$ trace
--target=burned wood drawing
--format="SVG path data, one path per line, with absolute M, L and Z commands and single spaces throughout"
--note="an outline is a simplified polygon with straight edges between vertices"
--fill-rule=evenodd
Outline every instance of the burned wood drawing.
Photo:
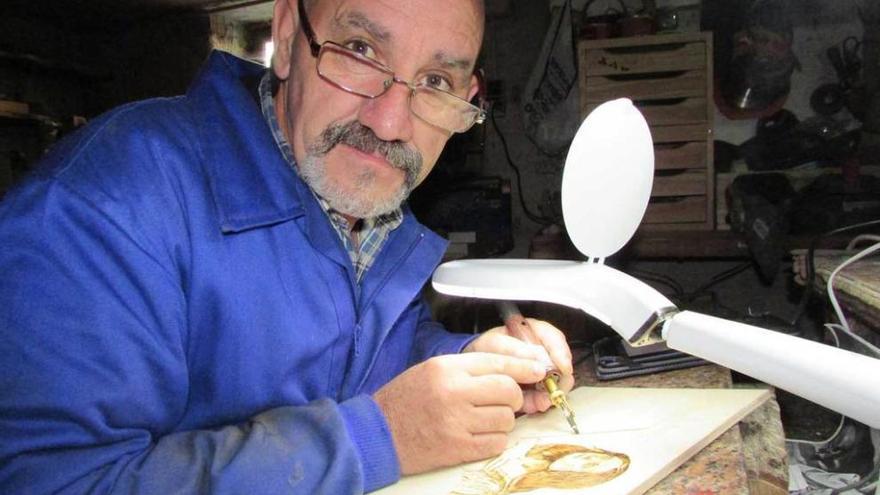
M 525 492 L 540 489 L 583 489 L 603 483 L 615 478 L 625 472 L 629 466 L 630 461 L 628 455 L 572 444 L 536 444 L 532 442 L 524 442 L 506 450 L 502 455 L 488 463 L 479 470 L 466 472 L 457 486 L 450 495 L 502 495 Z

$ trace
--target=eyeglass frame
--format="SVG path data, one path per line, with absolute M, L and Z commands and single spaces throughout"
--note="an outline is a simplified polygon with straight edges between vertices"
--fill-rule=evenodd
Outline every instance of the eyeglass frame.
M 301 26 L 306 37 L 311 55 L 319 61 L 321 53 L 325 46 L 329 45 L 370 65 L 389 75 L 391 83 L 385 85 L 385 89 L 377 95 L 364 94 L 347 87 L 327 77 L 318 70 L 316 65 L 316 71 L 324 80 L 346 92 L 370 99 L 380 98 L 396 83 L 404 84 L 410 91 L 410 100 L 415 93 L 418 86 L 398 77 L 390 67 L 345 47 L 333 41 L 329 40 L 319 43 L 304 8 L 303 0 L 297 0 L 298 13 Z M 474 121 L 466 128 L 460 131 L 445 129 L 451 133 L 464 133 L 477 124 L 483 124 L 488 116 L 488 107 L 485 97 L 485 83 L 482 69 L 477 69 L 472 73 L 477 79 L 478 90 L 477 95 L 479 106 L 475 105 L 453 93 L 437 88 L 428 88 L 459 100 L 473 108 L 477 111 Z M 414 112 L 410 106 L 410 110 L 416 116 L 434 126 L 441 127 L 428 121 Z

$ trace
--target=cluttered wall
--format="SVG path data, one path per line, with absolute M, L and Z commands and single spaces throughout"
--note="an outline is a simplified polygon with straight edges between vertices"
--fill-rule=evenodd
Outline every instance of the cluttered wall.
M 739 176 L 781 169 L 800 172 L 790 189 L 801 188 L 835 163 L 870 171 L 877 149 L 878 108 L 877 97 L 878 63 L 878 4 L 863 0 L 652 0 L 558 0 L 546 1 L 487 0 L 487 29 L 480 64 L 487 76 L 486 94 L 492 110 L 486 123 L 463 135 L 454 136 L 433 175 L 412 197 L 414 208 L 427 223 L 451 238 L 450 256 L 526 256 L 534 252 L 565 253 L 558 191 L 567 147 L 583 115 L 579 87 L 578 42 L 605 37 L 650 37 L 656 34 L 712 32 L 715 75 L 712 132 L 709 138 L 715 146 L 712 192 L 713 229 L 744 228 L 732 221 L 739 203 L 732 204 L 728 189 Z M 55 15 L 0 18 L 0 99 L 27 103 L 23 118 L 5 119 L 0 145 L 0 166 L 4 188 L 61 135 L 108 108 L 126 101 L 182 92 L 212 45 L 248 56 L 258 50 L 268 31 L 205 15 L 155 15 L 138 17 L 137 22 L 97 12 L 74 23 L 59 12 Z M 829 217 L 822 227 L 840 220 Z
M 825 174 L 873 175 L 877 152 L 877 69 L 878 5 L 860 0 L 832 1 L 656 1 L 519 2 L 490 0 L 482 64 L 488 76 L 487 89 L 493 112 L 487 124 L 452 140 L 445 162 L 435 172 L 436 187 L 428 183 L 427 192 L 456 184 L 458 192 L 453 199 L 431 192 L 429 201 L 443 210 L 432 220 L 441 231 L 476 233 L 453 235 L 453 255 L 528 256 L 534 249 L 567 249 L 553 244 L 562 227 L 559 206 L 559 186 L 567 148 L 583 115 L 579 105 L 577 43 L 600 36 L 642 36 L 709 31 L 714 42 L 711 137 L 715 181 L 712 185 L 712 230 L 745 229 L 741 202 L 731 197 L 729 188 L 738 176 L 784 170 L 791 194 Z M 826 212 L 820 225 L 799 225 L 793 234 L 817 232 L 845 220 L 840 201 L 838 214 Z M 447 201 L 479 209 L 458 226 L 461 210 Z M 866 198 L 856 197 L 852 200 L 868 207 Z M 508 211 L 510 224 L 498 223 Z M 787 230 L 788 225 L 768 226 Z M 489 236 L 495 243 L 480 242 Z
M 13 108 L 0 108 L 0 195 L 29 170 L 31 164 L 61 137 L 108 109 L 127 102 L 150 97 L 175 95 L 183 92 L 210 49 L 211 25 L 208 17 L 200 15 L 154 15 L 133 19 L 108 12 L 89 12 L 77 16 L 60 8 L 47 12 L 0 16 L 0 101 L 12 104 Z

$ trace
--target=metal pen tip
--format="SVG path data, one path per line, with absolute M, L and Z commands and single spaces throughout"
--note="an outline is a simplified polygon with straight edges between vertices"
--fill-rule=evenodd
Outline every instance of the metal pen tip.
M 580 434 L 574 418 L 574 414 L 567 400 L 563 391 L 559 389 L 557 384 L 558 374 L 555 375 L 551 373 L 542 382 L 545 389 L 549 395 L 551 403 L 562 411 L 569 425 L 575 434 Z
M 575 434 L 580 434 L 580 432 L 575 421 L 574 414 L 571 410 L 567 403 L 566 403 L 563 408 L 564 415 L 569 425 Z

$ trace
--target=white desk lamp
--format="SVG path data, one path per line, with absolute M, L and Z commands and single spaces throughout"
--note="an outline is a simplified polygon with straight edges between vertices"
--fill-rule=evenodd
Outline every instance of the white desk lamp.
M 440 265 L 433 276 L 433 287 L 440 292 L 457 296 L 504 300 L 533 300 L 561 304 L 581 309 L 608 325 L 635 347 L 662 341 L 672 348 L 722 365 L 794 393 L 875 428 L 880 428 L 880 360 L 867 356 L 765 329 L 676 308 L 666 297 L 647 284 L 603 264 L 604 258 L 615 253 L 626 244 L 640 223 L 650 196 L 654 168 L 653 146 L 647 122 L 629 100 L 621 99 L 602 104 L 585 119 L 575 136 L 566 159 L 561 192 L 563 213 L 567 230 L 577 249 L 588 258 L 587 262 L 522 259 L 457 260 Z

